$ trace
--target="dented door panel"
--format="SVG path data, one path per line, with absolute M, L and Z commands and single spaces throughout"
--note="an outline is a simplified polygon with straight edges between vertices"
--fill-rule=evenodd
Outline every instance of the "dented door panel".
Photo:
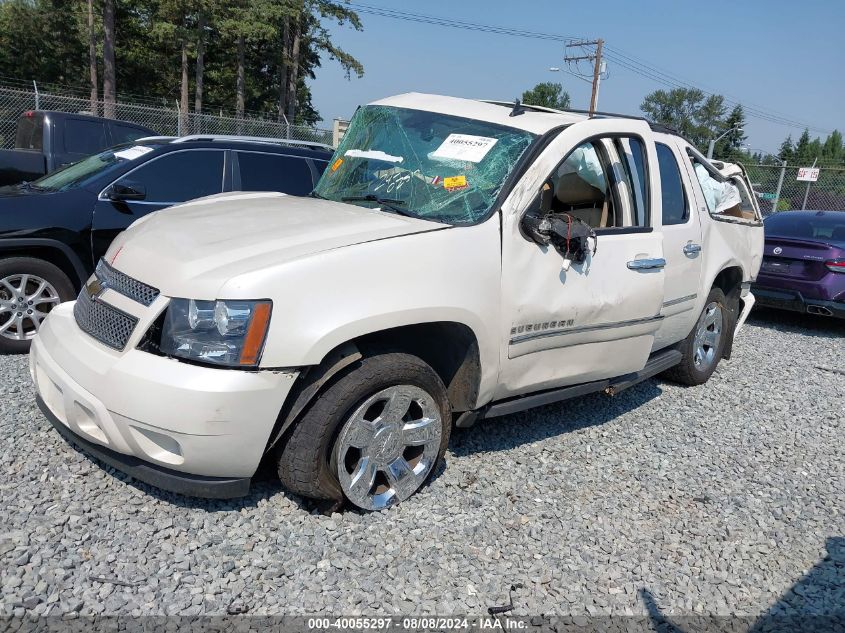
M 651 215 L 657 225 L 642 232 L 606 231 L 599 235 L 597 251 L 582 264 L 573 264 L 565 271 L 562 256 L 551 246 L 541 246 L 526 238 L 520 230 L 522 214 L 540 190 L 546 178 L 569 151 L 591 137 L 605 134 L 641 136 L 650 164 L 655 164 L 654 148 L 647 125 L 640 121 L 613 122 L 594 120 L 562 132 L 546 149 L 528 171 L 504 205 L 502 217 L 502 343 L 500 375 L 496 398 L 618 375 L 639 370 L 645 365 L 661 320 L 664 274 L 661 267 L 639 270 L 629 268 L 628 263 L 643 259 L 661 260 L 663 256 L 659 219 Z M 659 187 L 651 202 L 659 205 Z M 657 181 L 655 170 L 650 170 L 651 181 Z

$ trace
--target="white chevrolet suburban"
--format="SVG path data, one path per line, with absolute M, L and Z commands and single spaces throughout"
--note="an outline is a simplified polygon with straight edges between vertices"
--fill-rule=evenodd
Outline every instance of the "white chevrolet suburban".
M 747 178 L 739 166 L 709 162 L 681 136 L 640 119 L 615 115 L 588 116 L 513 103 L 489 102 L 407 93 L 360 108 L 310 199 L 263 193 L 229 193 L 205 198 L 142 217 L 117 238 L 76 301 L 55 307 L 33 341 L 30 364 L 40 408 L 62 435 L 111 465 L 160 488 L 197 496 L 230 497 L 245 494 L 260 463 L 273 462 L 286 489 L 308 498 L 346 500 L 365 510 L 379 510 L 408 498 L 424 484 L 444 454 L 452 428 L 593 392 L 612 394 L 656 374 L 691 386 L 705 382 L 725 357 L 754 300 L 748 289 L 762 261 L 763 227 Z

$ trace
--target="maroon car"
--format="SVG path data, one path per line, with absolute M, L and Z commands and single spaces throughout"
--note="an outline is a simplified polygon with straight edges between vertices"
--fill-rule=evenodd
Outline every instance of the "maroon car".
M 753 291 L 758 305 L 827 316 L 845 317 L 845 211 L 788 211 L 771 215 L 764 219 L 765 233 L 764 259 Z

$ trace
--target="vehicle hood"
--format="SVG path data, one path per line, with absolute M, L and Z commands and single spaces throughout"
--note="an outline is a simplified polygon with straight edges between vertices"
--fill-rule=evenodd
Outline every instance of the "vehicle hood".
M 223 284 L 234 277 L 322 252 L 367 242 L 445 228 L 442 224 L 327 200 L 296 197 L 278 193 L 241 193 L 211 196 L 157 212 L 138 220 L 116 239 L 105 257 L 115 268 L 156 287 L 165 295 L 214 300 Z

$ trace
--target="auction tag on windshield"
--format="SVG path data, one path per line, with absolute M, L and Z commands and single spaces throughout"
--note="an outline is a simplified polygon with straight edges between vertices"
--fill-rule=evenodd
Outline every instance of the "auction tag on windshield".
M 114 152 L 114 157 L 130 160 L 138 158 L 153 150 L 153 148 L 148 146 L 137 145 L 118 151 Z
M 343 163 L 344 162 L 342 158 L 338 158 L 332 165 L 331 167 L 331 171 L 333 172 L 337 171 L 337 170 Z
M 496 143 L 498 139 L 487 137 L 459 134 L 450 134 L 437 149 L 430 156 L 435 159 L 458 160 L 476 163 L 480 163 Z
M 457 176 L 449 177 L 443 179 L 444 184 L 444 188 L 448 191 L 453 191 L 461 189 L 468 187 L 466 176 L 462 175 Z

